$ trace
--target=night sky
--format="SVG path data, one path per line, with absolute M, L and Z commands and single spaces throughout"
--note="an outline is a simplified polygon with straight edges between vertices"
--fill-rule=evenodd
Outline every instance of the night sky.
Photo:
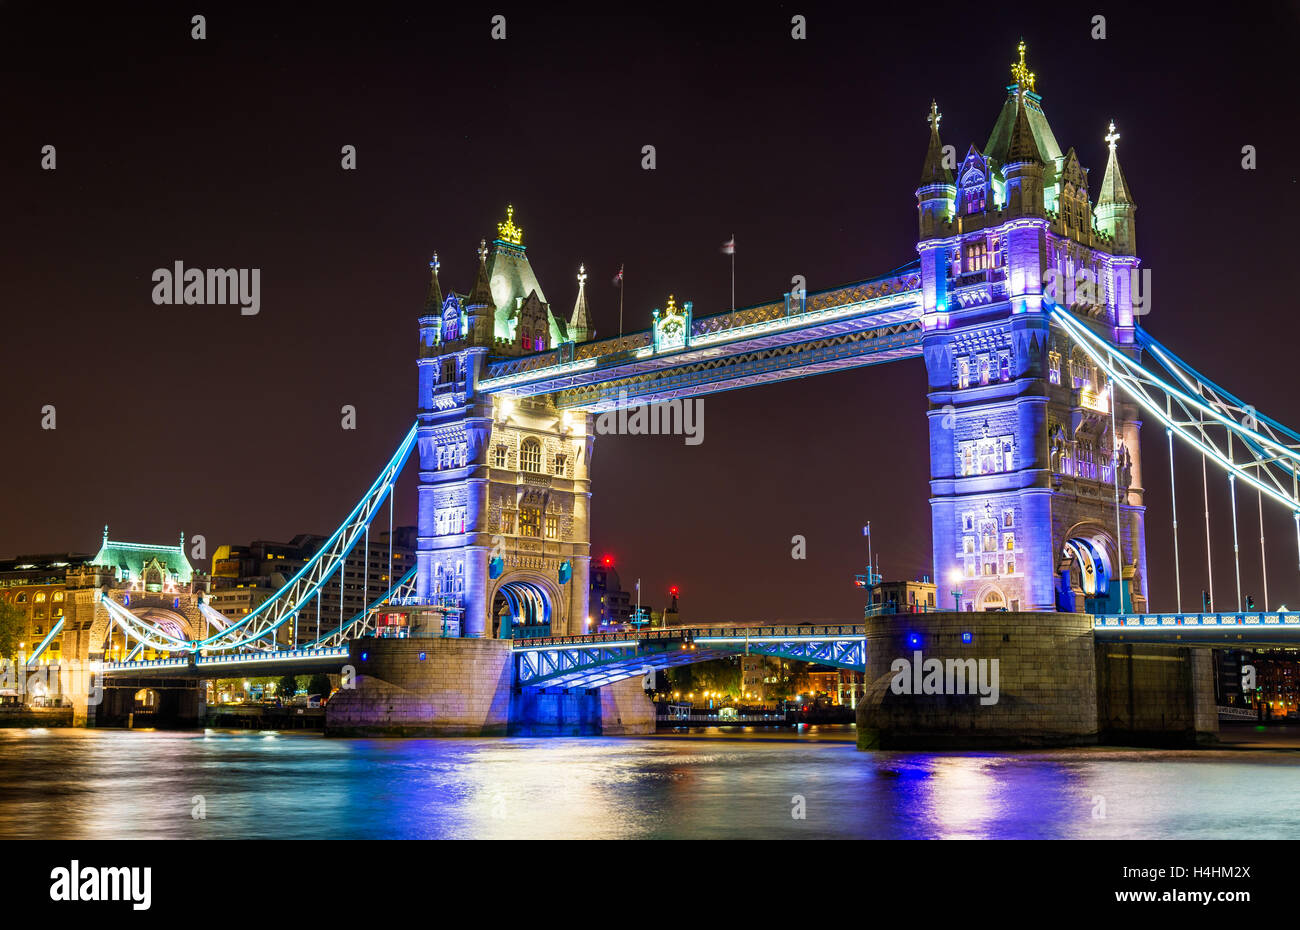
M 0 554 L 96 550 L 104 522 L 116 539 L 171 543 L 182 530 L 216 545 L 332 531 L 373 478 L 415 416 L 416 338 L 432 251 L 440 252 L 443 290 L 471 288 L 478 246 L 513 203 L 530 260 L 555 311 L 569 315 L 581 260 L 599 336 L 617 333 L 618 295 L 609 278 L 625 262 L 627 329 L 641 329 L 670 292 L 707 316 L 729 305 L 729 265 L 718 246 L 735 233 L 737 303 L 777 300 L 799 273 L 813 291 L 871 277 L 915 259 L 917 181 L 926 147 L 928 102 L 938 98 L 944 143 L 983 146 L 998 114 L 1021 35 L 1058 143 L 1074 147 L 1100 187 L 1108 119 L 1119 125 L 1121 162 L 1137 203 L 1138 253 L 1153 273 L 1152 333 L 1198 368 L 1285 423 L 1300 426 L 1295 380 L 1297 165 L 1294 71 L 1300 9 L 1296 4 L 1218 5 L 1202 16 L 1184 4 L 1137 14 L 1114 5 L 892 4 L 892 13 L 816 5 L 654 5 L 637 17 L 615 12 L 620 5 L 556 12 L 531 3 L 418 10 L 355 3 L 335 14 L 308 4 L 246 10 L 210 3 L 119 8 L 0 3 L 0 68 L 4 69 L 3 242 L 0 258 L 2 420 Z M 626 588 L 639 576 L 655 607 L 679 584 L 684 619 L 860 618 L 852 575 L 866 560 L 861 527 L 869 519 L 887 577 L 931 571 L 924 367 L 920 359 L 708 397 L 703 445 L 686 447 L 679 437 L 600 437 L 594 453 L 593 557 L 614 554 Z M 228 306 L 154 306 L 150 274 L 180 259 L 188 266 L 261 268 L 262 307 L 255 317 Z M 1163 432 L 1148 425 L 1143 444 L 1153 607 L 1173 608 L 1168 472 Z M 1185 602 L 1198 597 L 1206 574 L 1199 460 L 1184 452 L 1178 469 Z M 1271 600 L 1300 605 L 1296 544 L 1289 513 L 1267 508 Z M 1223 608 L 1235 601 L 1226 478 L 1212 476 L 1216 583 Z M 1240 504 L 1243 588 L 1260 598 L 1257 515 L 1253 493 Z M 414 522 L 413 467 L 398 497 L 399 517 Z M 207 40 L 190 39 L 192 13 L 207 15 Z M 358 171 L 340 170 L 342 145 L 356 145 Z M 489 39 L 492 14 L 507 16 L 507 40 Z M 807 16 L 808 40 L 790 39 L 792 14 Z M 790 559 L 792 535 L 807 537 L 808 560 Z M 40 170 L 44 144 L 57 146 L 57 171 Z M 340 429 L 342 405 L 356 406 L 358 430 Z M 657 146 L 657 171 L 641 170 L 644 144 Z M 1107 39 L 1091 39 L 1093 13 L 1106 14 Z M 57 430 L 41 430 L 41 408 L 56 405 Z M 1258 148 L 1258 170 L 1241 169 L 1245 144 Z

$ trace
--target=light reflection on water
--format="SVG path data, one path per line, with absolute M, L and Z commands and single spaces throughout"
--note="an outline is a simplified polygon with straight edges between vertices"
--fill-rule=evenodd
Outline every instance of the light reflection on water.
M 31 838 L 659 838 L 663 837 L 836 838 L 1300 838 L 1300 815 L 1293 802 L 1300 785 L 1300 753 L 1257 751 L 1134 751 L 1107 749 L 998 753 L 857 752 L 850 741 L 784 734 L 775 738 L 695 737 L 530 739 L 342 740 L 312 734 L 214 731 L 188 733 L 0 729 L 0 836 Z M 794 795 L 805 798 L 806 820 L 791 818 Z M 192 818 L 196 795 L 203 797 L 207 819 Z M 1093 819 L 1098 798 L 1104 798 L 1106 818 Z

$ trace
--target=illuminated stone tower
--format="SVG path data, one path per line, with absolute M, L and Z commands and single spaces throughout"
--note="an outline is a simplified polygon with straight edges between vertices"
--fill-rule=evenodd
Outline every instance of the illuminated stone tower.
M 1047 122 L 1021 42 L 1002 110 L 983 151 L 972 145 L 960 162 L 940 141 L 938 108 L 931 104 L 930 141 L 917 195 L 925 334 L 923 343 L 929 381 L 932 527 L 936 578 L 959 590 L 962 610 L 1084 610 L 1086 597 L 1102 599 L 1115 609 L 1145 610 L 1146 580 L 1142 492 L 1136 408 L 1121 400 L 1112 416 L 1106 379 L 1049 319 L 1044 309 L 1053 301 L 1072 310 L 1124 352 L 1134 352 L 1130 275 L 1137 265 L 1132 199 L 1119 167 L 1112 124 L 1107 174 L 1095 211 L 1090 204 L 1087 175 L 1073 148 L 1063 155 Z M 1122 574 L 1129 590 L 1113 582 Z
M 593 437 L 589 416 L 561 412 L 548 396 L 513 399 L 479 391 L 488 363 L 550 351 L 570 341 L 565 318 L 553 315 L 528 261 L 522 234 L 510 208 L 491 249 L 480 243 L 475 283 L 468 294 L 441 293 L 437 255 L 432 262 L 429 294 L 419 324 L 418 454 L 420 463 L 416 594 L 464 608 L 463 636 L 507 636 L 520 632 L 582 632 L 587 613 L 589 558 L 589 464 Z M 586 306 L 579 278 L 583 327 Z

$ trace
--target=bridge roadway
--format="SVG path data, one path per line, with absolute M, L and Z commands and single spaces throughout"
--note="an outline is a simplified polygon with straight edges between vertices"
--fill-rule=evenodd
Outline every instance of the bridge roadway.
M 740 655 L 758 655 L 802 661 L 862 672 L 866 669 L 866 623 L 737 626 L 689 626 L 635 631 L 512 640 L 517 684 L 525 687 L 594 688 L 653 670 Z M 1096 639 L 1107 642 L 1142 642 L 1240 648 L 1300 645 L 1300 611 L 1281 612 L 1096 615 L 1093 626 Z M 103 664 L 103 675 L 109 679 L 146 675 L 204 679 L 337 672 L 349 659 L 347 646 L 204 656 L 179 656 L 152 660 Z
M 315 672 L 337 672 L 348 661 L 349 649 L 345 646 L 314 649 L 284 650 L 272 652 L 243 652 L 206 656 L 179 656 L 159 659 L 103 664 L 102 675 L 108 679 L 146 675 L 171 678 L 192 678 L 203 679 L 277 676 L 287 674 L 309 674 Z

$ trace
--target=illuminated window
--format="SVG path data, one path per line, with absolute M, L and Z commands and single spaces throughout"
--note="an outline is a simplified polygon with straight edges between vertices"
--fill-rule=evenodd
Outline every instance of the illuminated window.
M 530 438 L 524 441 L 521 447 L 521 467 L 523 471 L 537 473 L 542 472 L 542 458 L 540 442 L 536 439 Z
M 515 531 L 515 515 L 513 511 L 502 511 L 500 518 L 500 532 L 507 534 L 513 534 Z
M 41 592 L 36 594 L 34 599 L 36 603 L 43 603 L 46 601 L 46 597 L 45 593 Z
M 969 387 L 970 381 L 970 372 L 969 359 L 962 358 L 957 361 L 958 383 L 959 388 L 965 388 Z
M 1003 511 L 1002 520 L 1003 526 L 1007 528 L 1014 527 L 1014 510 L 1008 509 Z
M 64 600 L 65 596 L 63 592 L 57 592 L 52 595 L 52 600 L 56 602 L 60 602 Z
M 989 258 L 986 242 L 978 241 L 967 244 L 966 249 L 966 272 L 979 271 L 988 269 Z M 982 211 L 984 207 L 984 201 L 981 195 L 976 209 Z
M 549 539 L 556 539 L 558 536 L 558 515 L 548 514 L 545 519 L 545 536 Z
M 1049 382 L 1058 386 L 1061 382 L 1061 356 L 1059 352 L 1055 351 L 1051 351 L 1048 356 L 1049 364 Z
M 529 348 L 531 344 L 531 335 L 529 330 L 526 327 L 521 329 L 521 347 L 525 349 Z
M 539 510 L 532 508 L 524 508 L 520 513 L 520 534 L 527 537 L 539 538 L 541 534 L 541 515 Z
M 1015 545 L 1014 534 L 1008 533 L 1003 535 L 1003 546 L 1006 551 L 1014 551 Z
M 1010 381 L 1011 376 L 1011 361 L 1009 355 L 1002 355 L 999 360 L 999 379 L 1004 382 Z

